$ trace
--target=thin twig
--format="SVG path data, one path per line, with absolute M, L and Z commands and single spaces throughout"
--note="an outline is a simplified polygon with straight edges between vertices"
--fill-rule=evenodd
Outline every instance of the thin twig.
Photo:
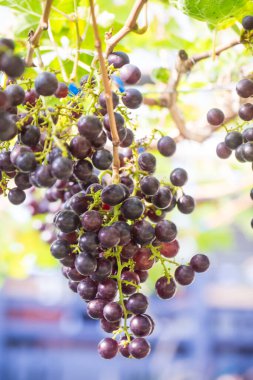
M 144 104 L 151 106 L 156 106 L 165 107 L 169 109 L 172 118 L 180 134 L 181 138 L 202 142 L 209 138 L 213 132 L 220 128 L 220 126 L 215 127 L 207 126 L 204 130 L 204 134 L 194 132 L 187 128 L 185 119 L 181 110 L 177 103 L 178 93 L 177 89 L 183 74 L 184 74 L 190 71 L 194 65 L 204 59 L 212 57 L 212 51 L 202 53 L 188 58 L 186 53 L 184 51 L 180 51 L 174 69 L 171 74 L 171 79 L 164 94 L 158 99 L 144 98 Z M 219 55 L 223 52 L 231 48 L 240 44 L 242 40 L 236 39 L 227 44 L 219 46 L 215 51 L 215 55 Z M 238 114 L 232 111 L 225 120 L 225 123 L 234 119 Z
M 106 45 L 107 45 L 106 52 L 106 56 L 107 56 L 112 52 L 114 48 L 119 42 L 122 39 L 129 33 L 132 31 L 138 31 L 138 27 L 137 22 L 139 15 L 142 9 L 147 2 L 149 0 L 136 0 L 136 1 L 124 25 L 117 33 L 109 38 L 107 38 Z
M 93 28 L 95 39 L 95 47 L 98 54 L 98 58 L 100 65 L 101 72 L 103 85 L 106 99 L 106 105 L 109 118 L 110 127 L 112 139 L 113 149 L 113 162 L 112 166 L 113 172 L 113 182 L 115 183 L 119 182 L 119 173 L 120 163 L 118 150 L 119 142 L 119 138 L 117 129 L 113 110 L 112 93 L 105 61 L 102 50 L 101 41 L 99 34 L 96 18 L 94 6 L 94 0 L 89 0 L 90 4 L 91 13 Z
M 28 66 L 32 66 L 33 64 L 33 56 L 35 48 L 39 46 L 39 42 L 42 34 L 43 32 L 44 31 L 48 29 L 48 22 L 52 4 L 54 0 L 46 0 L 46 1 L 40 21 L 39 25 L 34 33 L 30 33 L 29 40 L 29 45 L 26 60 L 26 65 Z

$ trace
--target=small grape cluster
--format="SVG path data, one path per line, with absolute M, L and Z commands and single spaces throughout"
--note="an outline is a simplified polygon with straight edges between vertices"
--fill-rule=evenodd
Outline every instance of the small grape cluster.
M 40 206 L 35 200 L 28 203 L 34 214 L 51 212 L 49 204 L 59 201 L 53 221 L 57 230 L 56 237 L 50 246 L 51 254 L 62 264 L 62 272 L 69 282 L 69 287 L 87 303 L 87 314 L 94 319 L 99 319 L 102 329 L 108 333 L 113 333 L 113 337 L 103 339 L 97 347 L 102 358 L 111 359 L 119 352 L 126 357 L 143 358 L 149 354 L 150 346 L 145 337 L 153 332 L 154 322 L 146 312 L 148 305 L 148 298 L 141 291 L 141 284 L 147 280 L 148 272 L 157 261 L 163 266 L 164 275 L 154 284 L 159 298 L 166 299 L 173 297 L 176 291 L 176 282 L 181 285 L 190 285 L 194 279 L 195 273 L 207 271 L 209 264 L 208 257 L 202 254 L 195 254 L 187 265 L 178 264 L 174 258 L 179 250 L 176 224 L 164 218 L 176 207 L 185 215 L 194 211 L 195 203 L 192 197 L 184 193 L 182 188 L 188 179 L 187 171 L 179 167 L 173 170 L 168 181 L 160 181 L 153 175 L 156 168 L 156 157 L 146 150 L 156 134 L 139 142 L 135 140 L 135 128 L 127 109 L 137 109 L 142 104 L 142 96 L 139 90 L 129 87 L 121 93 L 117 88 L 112 93 L 114 116 L 120 145 L 118 177 L 113 181 L 113 154 L 105 147 L 109 140 L 113 140 L 110 118 L 107 112 L 106 95 L 102 88 L 99 70 L 94 69 L 91 74 L 82 77 L 78 94 L 69 96 L 69 87 L 58 80 L 53 72 L 41 72 L 33 82 L 29 81 L 26 92 L 21 86 L 22 82 L 9 84 L 0 94 L 0 99 L 6 99 L 1 103 L 0 120 L 0 147 L 1 191 L 8 196 L 10 203 L 17 205 L 23 203 L 26 198 L 25 190 L 46 189 Z M 138 82 L 141 76 L 139 68 L 129 62 L 129 58 L 123 51 L 109 54 L 107 66 L 109 76 L 117 74 L 125 85 L 132 85 Z M 176 152 L 176 144 L 171 137 L 162 135 L 157 142 L 158 151 L 165 157 L 170 157 Z M 47 104 L 47 97 L 55 103 L 53 108 Z M 16 187 L 9 188 L 13 177 Z M 143 153 L 139 151 L 140 147 L 144 148 Z M 172 272 L 173 265 L 177 270 Z
M 253 169 L 253 127 L 246 127 L 248 123 L 253 121 L 253 104 L 248 102 L 241 105 L 238 112 L 239 117 L 243 122 L 233 130 L 228 130 L 226 135 L 224 141 L 219 143 L 216 148 L 216 153 L 219 158 L 226 159 L 230 157 L 234 150 L 236 160 L 241 163 L 250 162 Z M 253 96 L 253 80 L 246 78 L 238 81 L 236 88 L 237 94 L 242 98 L 248 98 Z M 225 116 L 221 109 L 213 108 L 207 112 L 207 120 L 211 126 L 218 126 L 224 124 Z M 253 189 L 251 189 L 250 196 L 253 201 Z M 252 218 L 251 223 L 253 229 L 253 220 Z

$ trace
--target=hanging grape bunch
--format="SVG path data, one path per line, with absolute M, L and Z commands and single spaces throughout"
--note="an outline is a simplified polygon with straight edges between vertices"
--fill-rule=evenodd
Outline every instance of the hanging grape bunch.
M 159 135 L 157 150 L 169 160 L 176 150 L 176 145 L 173 139 L 154 129 L 151 136 L 138 141 L 135 136 L 136 124 L 132 120 L 131 111 L 140 107 L 142 103 L 142 93 L 133 87 L 142 77 L 138 67 L 131 63 L 127 54 L 117 51 L 111 52 L 105 61 L 102 53 L 94 13 L 94 7 L 91 8 L 98 58 L 94 59 L 90 74 L 81 78 L 79 88 L 59 81 L 55 73 L 48 71 L 40 71 L 35 80 L 23 81 L 21 76 L 25 66 L 23 60 L 15 54 L 13 40 L 0 39 L 0 67 L 3 73 L 0 97 L 0 148 L 1 192 L 14 205 L 22 204 L 28 196 L 28 205 L 33 215 L 54 213 L 53 229 L 49 218 L 41 229 L 50 231 L 50 237 L 46 240 L 51 243 L 50 252 L 62 265 L 62 273 L 68 280 L 69 287 L 86 302 L 88 316 L 100 321 L 101 329 L 113 335 L 104 339 L 98 345 L 99 354 L 106 359 L 114 358 L 119 351 L 123 357 L 141 359 L 150 353 L 150 345 L 146 339 L 155 329 L 154 321 L 146 312 L 148 308 L 148 299 L 142 292 L 142 284 L 147 280 L 149 270 L 158 263 L 163 267 L 163 276 L 157 279 L 154 290 L 161 299 L 171 299 L 176 292 L 177 285 L 187 286 L 193 282 L 195 274 L 206 271 L 209 266 L 208 257 L 202 254 L 195 254 L 187 265 L 180 264 L 175 258 L 180 248 L 177 238 L 178 230 L 168 214 L 176 208 L 183 214 L 191 214 L 195 207 L 194 199 L 182 190 L 188 179 L 188 173 L 182 168 L 174 168 L 165 181 L 159 181 L 155 176 L 156 158 L 150 151 L 151 142 Z M 126 88 L 120 90 L 111 83 L 116 74 Z
M 217 156 L 222 159 L 226 159 L 230 157 L 234 151 L 236 160 L 242 163 L 250 162 L 253 169 L 253 127 L 250 126 L 253 120 L 253 104 L 248 101 L 241 105 L 238 111 L 238 115 L 242 122 L 235 128 L 228 131 L 223 142 L 221 142 L 217 145 L 216 150 Z M 236 86 L 236 91 L 239 97 L 246 99 L 253 97 L 253 80 L 246 78 L 239 80 Z M 222 110 L 214 108 L 207 113 L 207 120 L 210 125 L 215 126 L 222 125 L 225 119 L 225 116 Z M 245 16 L 242 23 L 246 33 L 250 33 L 253 29 L 253 16 Z M 250 196 L 253 201 L 253 189 L 251 189 Z M 253 218 L 251 221 L 251 226 L 253 229 Z

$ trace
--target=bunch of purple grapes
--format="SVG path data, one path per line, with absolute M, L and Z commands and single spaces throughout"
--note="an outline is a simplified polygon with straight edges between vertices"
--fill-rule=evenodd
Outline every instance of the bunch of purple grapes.
M 112 93 L 115 120 L 120 143 L 119 181 L 113 182 L 112 171 L 113 155 L 107 145 L 112 138 L 111 127 L 107 109 L 105 92 L 99 90 L 100 72 L 85 76 L 81 79 L 79 92 L 74 96 L 70 96 L 67 84 L 58 81 L 54 72 L 42 72 L 26 90 L 11 77 L 10 83 L 0 94 L 0 148 L 1 189 L 12 204 L 19 205 L 26 200 L 26 190 L 45 189 L 40 205 L 35 199 L 28 203 L 33 215 L 55 211 L 54 222 L 56 229 L 47 239 L 51 244 L 51 254 L 60 262 L 64 276 L 68 279 L 69 287 L 87 303 L 87 313 L 91 318 L 100 320 L 101 328 L 108 333 L 113 333 L 113 337 L 103 339 L 97 347 L 102 358 L 111 359 L 119 352 L 126 357 L 143 358 L 150 353 L 150 345 L 146 339 L 154 330 L 154 321 L 146 312 L 149 300 L 141 291 L 141 284 L 147 280 L 149 271 L 156 262 L 160 262 L 165 273 L 155 284 L 157 295 L 163 299 L 172 298 L 176 291 L 176 283 L 184 286 L 192 283 L 196 272 L 203 272 L 209 268 L 209 259 L 204 254 L 195 254 L 187 265 L 181 265 L 174 260 L 179 250 L 176 225 L 165 217 L 176 207 L 181 213 L 188 214 L 194 210 L 195 204 L 193 197 L 184 193 L 183 188 L 188 179 L 187 172 L 181 168 L 174 169 L 170 174 L 168 181 L 160 181 L 153 175 L 156 169 L 156 157 L 147 150 L 139 154 L 139 145 L 135 138 L 126 109 L 136 109 L 142 104 L 142 96 L 139 90 L 128 86 L 122 94 L 116 89 Z M 108 74 L 118 74 L 126 86 L 136 84 L 142 76 L 139 68 L 129 62 L 129 58 L 124 52 L 114 52 L 108 56 Z M 158 150 L 164 157 L 171 157 L 176 151 L 175 141 L 170 136 L 162 136 L 157 143 Z M 48 223 L 38 227 L 43 231 L 52 227 Z M 47 96 L 51 103 L 55 103 L 53 107 L 47 106 Z M 56 202 L 56 208 L 49 207 Z
M 239 117 L 242 121 L 241 126 L 233 130 L 228 131 L 223 142 L 221 142 L 217 145 L 216 150 L 217 156 L 222 159 L 228 159 L 234 150 L 235 158 L 241 163 L 249 162 L 253 166 L 253 127 L 247 125 L 253 120 L 253 103 L 247 102 L 240 106 L 238 113 Z M 238 81 L 236 88 L 237 94 L 242 98 L 248 99 L 253 96 L 253 80 L 246 78 Z M 225 116 L 222 110 L 215 108 L 208 111 L 207 118 L 208 122 L 213 126 L 219 126 L 224 122 Z M 253 200 L 253 189 L 251 189 L 250 194 L 251 199 Z M 251 226 L 253 229 L 253 218 L 251 221 Z

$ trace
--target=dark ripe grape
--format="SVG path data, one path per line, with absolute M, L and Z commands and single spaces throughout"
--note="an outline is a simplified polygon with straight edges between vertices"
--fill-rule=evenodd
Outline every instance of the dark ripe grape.
M 6 110 L 9 114 L 17 116 L 18 112 L 18 110 L 17 106 L 11 106 L 13 107 L 8 107 Z M 18 118 L 16 117 L 13 119 L 15 120 Z
M 95 299 L 90 301 L 87 306 L 87 313 L 91 318 L 95 319 L 99 319 L 103 318 L 103 310 L 105 306 L 108 302 L 108 300 L 99 298 L 100 299 Z
M 84 276 L 86 276 L 90 275 L 95 272 L 95 271 L 97 267 L 97 261 L 94 257 L 87 253 L 80 253 L 76 258 L 75 263 L 75 267 L 78 272 Z
M 116 228 L 120 235 L 120 239 L 119 244 L 120 246 L 124 246 L 130 242 L 131 240 L 131 230 L 130 225 L 123 221 L 119 221 L 112 224 L 113 227 Z
M 78 128 L 80 134 L 87 138 L 90 142 L 91 141 L 95 139 L 99 136 L 102 131 L 102 125 L 98 117 L 91 115 L 86 115 L 88 116 L 83 116 L 79 119 L 77 124 Z
M 156 167 L 156 160 L 155 156 L 150 153 L 144 152 L 145 153 L 141 153 L 138 158 L 138 164 L 141 170 L 143 170 L 149 172 L 154 172 Z
M 191 266 L 185 265 L 182 265 L 178 266 L 175 272 L 175 278 L 178 283 L 183 286 L 188 285 L 192 283 L 194 279 L 194 271 Z
M 31 188 L 32 186 L 29 179 L 29 175 L 25 173 L 17 173 L 14 179 L 14 181 L 16 185 L 19 189 L 24 190 Z
M 182 168 L 177 168 L 173 170 L 170 175 L 170 179 L 171 183 L 175 186 L 184 186 L 188 179 L 187 171 Z
M 101 281 L 105 279 L 111 275 L 112 271 L 112 262 L 109 260 L 105 258 L 102 257 L 97 259 L 97 268 L 93 275 L 92 274 L 92 279 L 97 281 Z
M 62 259 L 67 255 L 71 253 L 71 250 L 70 245 L 66 240 L 62 239 L 56 239 L 52 244 L 50 248 L 50 251 L 52 255 L 53 256 L 57 259 Z
M 175 153 L 176 149 L 176 144 L 174 140 L 170 137 L 168 136 L 164 136 L 160 138 L 157 144 L 157 148 L 158 150 L 163 156 L 168 157 L 172 156 Z
M 141 314 L 133 317 L 130 322 L 130 328 L 133 334 L 138 337 L 143 337 L 149 335 L 152 329 L 152 325 L 150 320 L 145 315 L 141 315 Z
M 243 131 L 242 136 L 243 136 L 243 140 L 244 142 L 253 141 L 253 128 L 251 127 L 252 128 L 248 128 Z
M 137 252 L 139 248 L 138 245 L 137 245 L 130 241 L 127 245 L 123 246 L 123 247 L 121 251 L 121 257 L 128 260 L 129 259 L 133 258 L 136 253 Z
M 69 233 L 73 232 L 80 227 L 80 220 L 78 215 L 74 212 L 70 210 L 66 210 L 64 211 L 60 211 L 57 215 L 55 220 L 55 224 L 57 228 L 61 231 L 65 233 Z
M 108 60 L 109 65 L 113 65 L 115 69 L 116 68 L 120 68 L 124 65 L 128 64 L 130 62 L 129 58 L 127 54 L 123 52 L 117 51 L 118 52 L 114 52 L 110 54 L 109 53 Z
M 33 147 L 37 145 L 39 143 L 40 139 L 40 132 L 39 128 L 34 125 L 27 125 L 29 126 L 25 126 L 20 135 L 20 138 L 22 143 L 31 147 Z
M 129 348 L 129 344 L 130 342 L 128 340 L 126 336 L 124 336 L 120 339 L 119 344 L 119 351 L 121 355 L 127 358 L 131 357 L 130 356 Z M 134 338 L 130 337 L 130 341 L 134 340 L 132 339 Z
M 99 283 L 98 286 L 98 297 L 109 300 L 113 300 L 117 293 L 117 282 L 114 280 L 110 278 L 107 278 Z
M 94 300 L 96 296 L 97 290 L 98 285 L 96 281 L 94 281 L 89 277 L 87 277 L 80 281 L 77 288 L 77 291 L 81 298 L 85 300 L 85 301 L 89 301 Z
M 231 132 L 227 133 L 226 137 L 225 138 L 225 143 L 227 147 L 231 149 L 235 149 L 240 145 L 241 145 L 243 141 L 242 134 L 239 132 L 233 131 L 235 132 Z
M 139 248 L 137 252 L 133 258 L 135 265 L 134 269 L 139 270 L 149 270 L 153 265 L 155 261 L 154 262 L 154 258 L 152 258 L 152 253 L 150 249 L 148 248 Z
M 231 155 L 232 151 L 225 143 L 226 142 L 221 142 L 217 145 L 216 149 L 216 153 L 219 158 L 223 159 L 227 159 Z
M 135 270 L 135 272 L 139 277 L 141 283 L 143 283 L 147 280 L 148 276 L 148 271 L 140 270 Z
M 163 221 L 158 222 L 156 226 L 155 227 L 155 234 L 157 239 L 162 242 L 169 242 L 173 241 L 176 237 L 177 233 L 177 229 L 176 225 L 172 222 L 167 220 L 161 220 Z
M 3 56 L 1 58 L 1 70 L 5 72 L 8 76 L 12 78 L 16 78 L 22 75 L 25 69 L 25 64 L 23 59 L 16 55 L 3 54 Z
M 196 272 L 200 273 L 204 272 L 209 268 L 210 264 L 209 258 L 205 255 L 201 254 L 196 254 L 191 258 L 190 265 L 193 269 Z
M 244 103 L 240 108 L 238 112 L 240 118 L 245 121 L 249 121 L 253 119 L 253 104 L 249 103 Z
M 39 96 L 34 89 L 31 89 L 25 92 L 25 97 L 23 103 L 25 105 L 30 108 L 35 106 L 36 102 L 39 97 Z
M 117 341 L 111 338 L 105 338 L 99 342 L 98 347 L 98 352 L 102 358 L 107 359 L 111 359 L 115 357 L 117 355 L 118 351 L 118 345 Z
M 133 143 L 134 139 L 134 134 L 131 129 L 127 128 L 124 130 L 126 130 L 126 134 L 125 138 L 121 141 L 120 146 L 121 147 L 125 148 L 130 146 Z
M 250 192 L 250 196 L 253 201 L 253 187 Z
M 161 243 L 160 252 L 163 256 L 168 258 L 172 258 L 176 256 L 180 248 L 179 244 L 177 240 L 174 240 L 170 242 L 163 242 Z
M 122 101 L 125 106 L 130 109 L 136 109 L 140 107 L 142 103 L 143 99 L 143 97 L 140 91 L 136 89 L 130 88 L 129 88 L 125 90 L 125 94 L 122 97 Z
M 13 118 L 6 112 L 1 112 L 0 115 L 0 141 L 8 141 L 10 140 L 17 135 L 18 130 Z
M 187 195 L 182 195 L 177 201 L 177 205 L 178 209 L 181 213 L 188 214 L 192 213 L 195 207 L 195 202 L 193 198 L 191 196 Z
M 102 227 L 99 231 L 98 235 L 99 241 L 103 248 L 110 248 L 114 247 L 118 245 L 120 241 L 120 234 L 118 230 L 115 227 L 111 226 L 105 226 L 107 227 Z
M 104 92 L 102 92 L 99 96 L 98 100 L 100 105 L 101 105 L 101 107 L 105 109 L 107 108 L 106 101 L 106 96 Z M 119 103 L 119 99 L 118 95 L 114 92 L 112 90 L 112 98 L 113 108 L 116 108 Z
M 5 94 L 7 95 L 9 103 L 12 106 L 16 106 L 22 104 L 25 98 L 25 92 L 23 89 L 23 88 L 16 84 L 12 84 L 14 85 L 9 85 L 5 90 Z
M 119 304 L 119 303 L 112 301 L 113 302 L 109 302 L 104 308 L 103 311 L 103 315 L 106 320 L 110 322 L 116 322 L 120 320 L 123 316 L 123 312 L 122 308 Z
M 155 231 L 152 225 L 148 222 L 144 220 L 142 220 L 134 223 L 134 225 L 132 227 L 132 235 L 135 242 L 142 245 L 150 243 L 154 238 L 155 236 Z
M 242 145 L 242 154 L 245 159 L 250 162 L 252 162 L 253 160 L 253 142 L 246 142 L 246 143 Z
M 54 97 L 61 98 L 65 98 L 68 94 L 68 87 L 65 83 L 61 82 L 58 82 L 58 85 L 56 90 L 54 94 L 56 96 Z
M 129 84 L 135 84 L 139 81 L 141 77 L 141 73 L 140 69 L 136 66 L 132 64 L 128 63 L 130 64 L 125 64 L 120 70 L 120 77 L 124 83 Z
M 12 171 L 14 172 L 9 172 L 5 174 L 9 177 L 7 178 L 11 178 L 11 179 L 15 177 L 16 173 L 16 171 Z
M 80 85 L 83 86 L 90 81 L 91 86 L 92 85 L 95 85 L 96 83 L 96 81 L 94 77 L 91 77 L 91 79 L 89 74 L 87 74 L 83 76 L 80 81 Z
M 73 281 L 78 283 L 84 279 L 85 277 L 79 273 L 76 269 L 71 267 L 72 268 L 69 268 L 68 274 L 68 278 Z
M 71 197 L 68 203 L 69 207 L 75 212 L 79 215 L 83 214 L 86 210 L 87 211 L 89 204 L 89 199 L 85 194 L 85 192 L 78 192 Z
M 92 156 L 92 162 L 95 167 L 100 170 L 104 170 L 109 169 L 112 163 L 113 158 L 111 152 L 105 149 L 101 149 L 96 151 L 95 151 L 93 155 Z
M 38 167 L 37 166 L 35 173 L 34 171 L 34 176 L 37 183 L 38 183 L 39 187 L 51 187 L 56 183 L 56 179 L 52 174 L 51 168 L 49 165 L 45 166 L 46 165 L 42 165 Z
M 16 188 L 11 189 L 8 194 L 8 198 L 11 203 L 15 205 L 18 205 L 24 202 L 26 198 L 26 195 L 24 191 L 16 187 Z
M 125 185 L 128 189 L 129 190 L 129 194 L 131 194 L 133 192 L 134 188 L 134 183 L 132 178 L 128 176 L 121 176 L 120 178 L 120 182 Z
M 68 273 L 71 268 L 64 266 L 62 266 L 62 272 L 63 276 L 67 279 L 70 279 L 68 277 Z
M 20 171 L 27 173 L 34 171 L 37 165 L 37 164 L 34 153 L 30 152 L 22 152 L 24 153 L 20 153 L 20 155 L 16 158 L 15 165 Z
M 137 288 L 135 285 L 139 285 L 140 281 L 139 277 L 138 276 L 135 272 L 130 271 L 126 271 L 121 274 L 122 288 L 122 290 L 124 294 L 129 295 L 133 294 L 136 292 Z M 129 282 L 131 283 L 133 284 L 129 284 Z
M 59 260 L 62 265 L 73 268 L 75 264 L 76 255 L 72 252 L 71 253 L 67 255 L 63 258 Z
M 166 214 L 164 210 L 158 210 L 150 208 L 147 213 L 148 218 L 153 222 L 157 223 L 158 222 L 164 219 L 166 215 Z
M 235 155 L 236 159 L 240 162 L 245 162 L 247 161 L 243 155 L 243 144 L 239 146 L 238 146 L 235 151 Z
M 10 50 L 14 50 L 15 49 L 15 45 L 13 40 L 11 39 L 5 38 L 1 38 L 0 41 L 0 50 L 1 52 L 6 51 L 6 49 Z
M 160 209 L 163 209 L 167 208 L 170 204 L 172 200 L 172 196 L 173 198 L 171 191 L 168 187 L 161 186 L 156 194 L 154 196 L 153 195 L 151 200 L 153 204 L 153 205 Z
M 253 29 L 253 16 L 245 16 L 242 20 L 242 25 L 244 29 L 249 31 Z
M 70 178 L 73 172 L 73 164 L 72 160 L 66 157 L 59 157 L 55 159 L 52 164 L 52 172 L 54 176 L 58 179 L 66 180 Z
M 125 127 L 120 127 L 122 128 L 117 128 L 118 136 L 120 142 L 121 142 L 125 139 L 127 132 Z M 112 140 L 112 135 L 110 131 L 107 132 L 107 137 L 108 137 L 111 142 Z
M 8 102 L 8 98 L 5 92 L 1 91 L 0 92 L 0 109 L 4 109 L 9 105 Z
M 86 231 L 98 231 L 100 228 L 102 224 L 103 220 L 102 216 L 99 212 L 94 210 L 89 210 L 91 211 L 87 211 L 83 214 L 81 219 L 82 225 Z
M 97 233 L 93 232 L 85 232 L 79 239 L 79 246 L 82 251 L 85 251 L 93 255 L 97 253 L 97 248 L 99 243 Z
M 145 210 L 145 207 L 141 200 L 137 197 L 130 197 L 124 201 L 120 209 L 121 213 L 125 219 L 135 220 L 141 217 Z
M 57 236 L 59 238 L 63 239 L 67 241 L 71 244 L 75 244 L 77 243 L 78 235 L 76 232 L 67 233 L 61 232 L 63 231 L 58 231 Z
M 236 90 L 238 95 L 243 98 L 247 98 L 253 95 L 253 81 L 249 79 L 243 79 L 239 81 L 236 86 Z
M 7 172 L 11 172 L 15 170 L 15 168 L 12 162 L 11 161 L 11 153 L 8 151 L 4 151 L 0 152 L 0 169 L 3 171 Z
M 124 127 L 125 121 L 123 117 L 120 113 L 114 112 L 114 116 L 117 129 L 117 130 L 121 130 Z M 110 126 L 109 114 L 107 114 L 104 116 L 103 123 L 105 128 L 109 133 L 111 129 Z
M 97 193 L 99 191 L 103 189 L 102 185 L 98 184 L 100 183 L 95 183 L 90 185 L 89 185 L 87 189 L 86 190 L 86 195 L 93 194 L 93 193 Z
M 106 143 L 107 141 L 107 136 L 105 132 L 103 130 L 98 137 L 94 140 L 91 141 L 92 147 L 95 149 L 102 149 Z
M 45 96 L 50 96 L 54 94 L 58 87 L 58 82 L 56 77 L 53 73 L 47 72 L 42 72 L 44 73 L 40 73 L 35 80 L 35 84 L 34 82 L 36 92 L 40 95 Z
M 55 202 L 60 199 L 62 200 L 62 192 L 58 190 L 56 189 L 58 188 L 49 188 L 48 190 L 47 188 L 45 195 L 46 199 L 50 202 Z
M 171 298 L 175 295 L 176 289 L 176 285 L 174 280 L 173 279 L 173 278 L 168 279 L 165 275 L 157 280 L 155 285 L 156 291 L 158 296 L 163 299 L 167 299 Z
M 113 322 L 109 322 L 105 319 L 103 317 L 100 321 L 100 326 L 105 332 L 110 333 L 111 333 L 116 330 L 120 327 L 120 323 L 119 321 Z
M 47 160 L 49 164 L 52 164 L 55 159 L 62 156 L 62 151 L 58 148 L 53 148 L 47 156 Z
M 125 198 L 125 192 L 124 188 L 120 185 L 109 185 L 104 188 L 101 195 L 102 202 L 110 206 L 115 206 L 121 203 Z
M 158 180 L 155 177 L 151 176 L 146 176 L 141 179 L 140 184 L 141 191 L 146 195 L 150 195 L 149 196 L 156 194 L 157 190 L 158 191 L 160 184 Z
M 70 142 L 70 151 L 71 153 L 75 158 L 82 159 L 86 158 L 90 153 L 91 151 L 91 146 L 90 142 L 83 136 L 79 135 L 72 138 L 72 140 Z
M 144 294 L 140 293 L 136 293 L 136 294 L 131 295 L 128 299 L 126 303 L 126 307 L 128 311 L 132 312 L 134 314 L 144 314 L 148 306 L 148 300 L 146 296 Z
M 132 356 L 137 359 L 141 359 L 149 355 L 149 354 L 151 350 L 150 344 L 144 338 L 140 337 L 133 339 L 129 344 L 129 351 Z
M 211 109 L 210 109 L 207 114 L 207 119 L 208 123 L 214 126 L 217 126 L 223 123 L 225 119 L 224 113 L 219 109 L 215 108 Z
M 93 167 L 90 161 L 89 161 L 85 159 L 84 160 L 80 160 L 75 163 L 74 169 L 74 173 L 77 178 L 82 181 L 92 174 Z
M 84 178 L 82 180 L 82 185 L 81 183 L 82 189 L 86 190 L 89 186 L 95 184 L 99 184 L 99 180 L 98 176 L 97 176 L 93 174 L 91 175 L 84 176 Z
M 69 287 L 73 292 L 77 293 L 78 282 L 77 282 L 70 280 L 69 279 L 68 284 Z

